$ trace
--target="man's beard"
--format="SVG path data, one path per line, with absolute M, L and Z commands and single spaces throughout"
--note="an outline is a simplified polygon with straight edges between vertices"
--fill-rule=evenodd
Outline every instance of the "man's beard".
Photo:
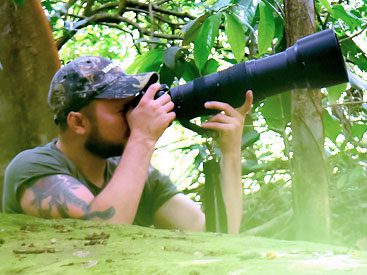
M 106 141 L 101 137 L 98 129 L 96 125 L 92 125 L 92 130 L 84 145 L 87 151 L 88 151 L 94 155 L 105 159 L 112 157 L 121 156 L 122 153 L 124 148 L 123 144 L 113 144 Z

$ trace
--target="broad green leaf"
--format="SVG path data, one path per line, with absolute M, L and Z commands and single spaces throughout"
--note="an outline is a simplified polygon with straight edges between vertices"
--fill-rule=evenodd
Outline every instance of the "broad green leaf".
M 278 16 L 274 18 L 275 29 L 274 34 L 274 38 L 277 38 L 278 42 L 277 43 L 283 39 L 284 33 L 284 20 Z
M 219 64 L 217 60 L 213 59 L 209 59 L 206 63 L 203 69 L 202 75 L 206 75 L 213 73 L 218 71 L 217 70 L 219 66 Z
M 197 78 L 200 77 L 200 74 L 194 62 L 195 61 L 189 61 L 191 62 L 186 62 L 182 65 L 184 66 L 182 77 L 186 82 L 192 81 L 192 80 Z
M 352 31 L 356 29 L 358 27 L 362 25 L 362 20 L 351 13 L 345 10 L 343 6 L 339 4 L 332 6 L 332 17 L 336 19 L 340 19 L 344 21 L 352 30 Z
M 256 130 L 252 129 L 251 130 L 243 134 L 242 139 L 242 149 L 243 149 L 251 145 L 260 139 L 260 135 Z
M 241 23 L 245 33 L 249 28 L 252 32 L 256 32 L 255 31 L 252 26 L 252 22 L 254 18 L 256 10 L 257 5 L 257 1 L 248 1 L 243 0 L 239 1 L 238 5 L 232 7 L 227 11 L 229 12 L 231 11 L 234 16 L 236 16 L 237 20 Z
M 259 6 L 260 16 L 260 20 L 258 30 L 258 44 L 259 54 L 261 55 L 267 52 L 269 47 L 271 47 L 275 32 L 275 27 L 274 18 L 272 10 L 269 6 L 262 2 L 260 2 Z
M 320 2 L 322 6 L 324 6 L 329 13 L 332 13 L 333 11 L 331 6 L 328 1 L 329 0 L 319 0 L 319 2 Z
M 159 75 L 160 75 L 160 83 L 164 84 L 168 84 L 166 85 L 171 86 L 174 80 L 175 74 L 174 70 L 173 70 L 164 64 L 163 65 L 162 67 L 161 67 Z
M 338 119 L 332 117 L 327 110 L 324 110 L 323 113 L 323 121 L 324 125 L 325 135 L 327 137 L 332 141 L 335 142 L 338 135 L 342 133 L 342 128 Z
M 239 63 L 243 60 L 243 59 L 245 51 L 245 33 L 243 28 L 236 18 L 232 13 L 226 13 L 225 30 L 225 32 L 228 38 L 228 41 L 231 47 L 232 52 L 238 64 Z
M 367 133 L 367 125 L 365 124 L 353 124 L 351 127 L 352 132 L 353 136 L 357 137 L 360 141 L 362 139 L 364 134 Z
M 331 103 L 335 103 L 340 97 L 343 92 L 346 91 L 347 87 L 347 83 L 343 83 L 341 84 L 332 86 L 327 88 L 329 102 Z
M 136 58 L 133 64 L 128 67 L 126 71 L 129 74 L 134 74 L 152 71 L 158 71 L 162 62 L 162 54 L 163 50 L 161 49 L 153 49 L 137 57 Z
M 221 21 L 222 13 L 218 13 L 211 16 L 205 21 L 201 27 L 199 32 L 195 40 L 194 51 L 194 57 L 195 63 L 199 70 L 201 72 L 207 60 L 213 46 L 216 38 L 218 34 L 219 28 Z
M 210 8 L 210 10 L 217 11 L 218 11 L 223 8 L 226 7 L 231 4 L 231 0 L 217 0 L 214 5 L 213 4 Z
M 275 131 L 279 132 L 283 132 L 287 125 L 290 121 L 291 117 L 291 103 L 290 94 L 291 93 L 287 92 L 267 98 L 263 106 L 260 107 L 260 110 L 265 119 L 268 126 Z
M 182 32 L 184 35 L 183 41 L 182 44 L 183 46 L 187 45 L 191 42 L 194 41 L 197 35 L 200 28 L 203 23 L 210 15 L 210 13 L 206 13 L 202 15 L 193 20 L 188 23 L 182 28 Z
M 173 46 L 173 47 L 168 48 L 163 51 L 163 63 L 168 67 L 173 70 L 175 69 L 176 62 L 177 58 L 179 58 L 181 52 L 181 48 L 177 46 Z
M 343 52 L 346 56 L 348 60 L 355 64 L 362 70 L 367 71 L 367 53 L 366 53 L 351 39 L 343 39 L 341 42 L 341 47 Z

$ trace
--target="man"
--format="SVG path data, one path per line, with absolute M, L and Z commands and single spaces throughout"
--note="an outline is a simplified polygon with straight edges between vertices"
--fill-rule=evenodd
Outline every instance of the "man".
M 161 175 L 150 163 L 156 142 L 170 124 L 175 118 L 174 105 L 169 95 L 165 94 L 155 99 L 155 95 L 161 86 L 155 82 L 159 79 L 154 72 L 140 75 L 127 75 L 115 64 L 105 58 L 88 56 L 79 58 L 66 65 L 57 72 L 52 80 L 48 97 L 48 102 L 55 115 L 55 122 L 59 125 L 60 133 L 59 138 L 44 146 L 25 151 L 16 156 L 8 166 L 5 173 L 3 208 L 5 212 L 27 214 L 45 218 L 68 218 L 102 220 L 112 223 L 135 224 L 146 226 L 154 225 L 159 228 L 174 228 L 203 231 L 205 227 L 205 216 L 198 206 L 186 196 L 178 192 L 167 176 Z M 219 142 L 222 153 L 222 188 L 228 219 L 228 228 L 230 233 L 238 233 L 240 224 L 242 211 L 242 194 L 240 152 L 242 132 L 245 115 L 251 109 L 252 95 L 249 91 L 246 95 L 246 103 L 237 110 L 227 104 L 218 102 L 207 102 L 204 107 L 220 111 L 201 127 L 219 132 Z M 130 107 L 135 95 L 142 90 L 147 90 L 135 108 Z

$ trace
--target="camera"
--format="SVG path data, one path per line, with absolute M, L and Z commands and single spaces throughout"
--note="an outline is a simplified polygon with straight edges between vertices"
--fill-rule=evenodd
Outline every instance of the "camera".
M 156 97 L 168 92 L 175 105 L 174 110 L 177 119 L 187 120 L 196 117 L 215 113 L 215 111 L 203 108 L 206 101 L 219 101 L 228 103 L 234 107 L 240 107 L 245 101 L 244 93 L 248 90 L 253 90 L 254 102 L 262 100 L 270 96 L 293 89 L 314 88 L 321 88 L 348 82 L 348 76 L 340 46 L 335 33 L 331 28 L 309 35 L 298 40 L 295 44 L 284 51 L 258 60 L 252 60 L 234 65 L 224 70 L 195 79 L 183 85 L 170 88 L 166 86 L 157 93 Z

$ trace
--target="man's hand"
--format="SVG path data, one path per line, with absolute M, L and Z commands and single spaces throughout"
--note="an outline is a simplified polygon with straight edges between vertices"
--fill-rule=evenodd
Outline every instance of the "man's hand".
M 219 134 L 219 143 L 222 153 L 230 152 L 232 149 L 237 150 L 241 147 L 242 141 L 242 137 L 243 127 L 246 115 L 250 111 L 253 101 L 253 96 L 252 91 L 246 91 L 246 100 L 244 104 L 240 107 L 236 109 L 229 105 L 230 104 L 214 101 L 204 103 L 207 109 L 215 109 L 221 112 L 215 115 L 205 123 L 202 124 L 201 127 L 217 131 Z
M 139 135 L 141 137 L 145 138 L 154 142 L 155 143 L 163 133 L 165 130 L 176 117 L 175 113 L 173 112 L 174 104 L 172 101 L 170 96 L 166 94 L 156 99 L 154 97 L 161 85 L 157 83 L 150 86 L 138 104 L 135 108 L 127 112 L 127 119 L 131 132 L 131 136 Z

